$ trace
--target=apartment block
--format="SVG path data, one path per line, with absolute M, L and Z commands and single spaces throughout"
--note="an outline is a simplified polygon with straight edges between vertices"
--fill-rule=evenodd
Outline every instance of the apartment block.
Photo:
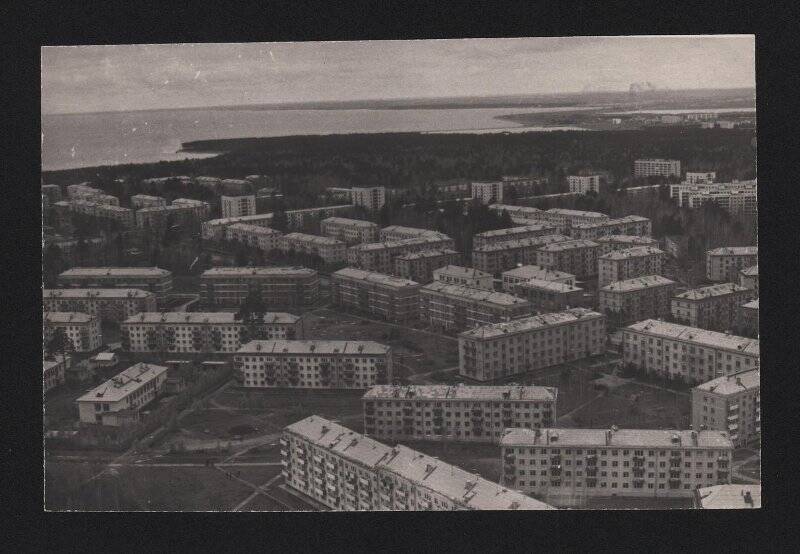
M 541 216 L 545 221 L 560 226 L 566 226 L 569 230 L 576 225 L 598 223 L 609 219 L 608 215 L 596 212 L 557 208 L 553 208 L 542 212 Z
M 706 278 L 711 281 L 717 281 L 734 282 L 738 280 L 740 270 L 751 267 L 758 264 L 758 246 L 745 246 L 743 247 L 723 247 L 714 249 L 707 251 L 706 264 Z
M 437 282 L 424 285 L 420 290 L 420 318 L 423 324 L 446 331 L 459 331 L 479 326 L 524 317 L 532 314 L 532 308 L 529 302 L 508 294 Z
M 288 486 L 330 508 L 339 511 L 376 511 L 535 510 L 554 509 L 549 505 L 486 480 L 476 475 L 401 445 L 390 447 L 318 416 L 311 416 L 286 427 L 280 441 L 283 470 L 282 474 Z
M 349 266 L 382 273 L 389 274 L 395 272 L 395 258 L 402 255 L 424 250 L 441 249 L 452 249 L 454 245 L 453 240 L 449 238 L 443 239 L 432 237 L 415 238 L 391 240 L 384 242 L 358 244 L 347 249 L 347 262 Z
M 728 434 L 735 447 L 744 447 L 761 437 L 760 412 L 760 369 L 754 369 L 717 378 L 693 388 L 691 392 L 692 429 L 706 429 L 720 431 Z
M 567 176 L 567 183 L 569 188 L 569 192 L 577 194 L 586 194 L 591 191 L 598 193 L 600 192 L 601 175 L 597 174 L 593 175 L 573 175 Z
M 288 210 L 285 212 L 287 217 L 289 229 L 300 229 L 308 218 L 316 218 L 321 219 L 348 214 L 352 211 L 353 206 L 350 203 L 345 205 L 325 206 L 293 210 Z
M 528 175 L 513 176 L 511 175 L 504 175 L 501 178 L 505 191 L 513 191 L 517 198 L 539 194 L 542 190 L 542 186 L 548 182 L 547 177 L 535 177 Z
M 75 202 L 80 202 L 84 201 L 93 203 L 119 206 L 119 198 L 103 193 L 102 190 L 89 186 L 88 183 L 80 183 L 82 184 L 69 185 L 66 187 L 69 200 Z
M 487 231 L 475 234 L 473 238 L 473 248 L 479 248 L 494 244 L 512 242 L 515 240 L 541 236 L 557 234 L 557 226 L 550 224 L 538 224 L 534 225 L 527 225 Z
M 514 289 L 513 294 L 529 301 L 534 311 L 538 313 L 555 312 L 576 307 L 591 307 L 595 301 L 593 295 L 586 293 L 583 289 L 573 285 L 534 278 L 517 284 Z
M 700 431 L 645 429 L 612 429 L 551 428 L 547 429 L 509 429 L 501 440 L 501 455 L 503 467 L 503 484 L 559 506 L 583 506 L 588 497 L 609 497 L 692 498 L 697 488 L 730 483 L 733 458 L 733 444 L 725 433 L 710 430 Z
M 527 238 L 492 244 L 480 247 L 474 248 L 472 252 L 472 265 L 477 269 L 495 275 L 507 270 L 524 265 L 537 264 L 539 249 L 546 245 L 569 241 L 569 237 L 561 234 L 553 234 Z
M 75 200 L 68 204 L 68 208 L 71 212 L 90 217 L 103 222 L 119 224 L 122 228 L 132 228 L 135 224 L 134 210 L 118 206 L 113 204 L 82 200 Z
M 148 312 L 157 310 L 157 299 L 154 293 L 138 289 L 108 288 L 68 288 L 64 289 L 42 289 L 44 310 L 59 312 L 79 312 L 95 316 L 102 321 L 113 321 L 120 322 L 140 312 Z
M 659 319 L 668 317 L 671 312 L 671 301 L 676 288 L 675 282 L 659 275 L 648 275 L 610 283 L 600 288 L 598 292 L 598 310 L 608 317 L 610 326 L 621 326 L 645 319 Z
M 455 265 L 448 265 L 433 270 L 433 280 L 439 282 L 487 290 L 494 290 L 493 278 L 491 274 L 470 267 L 466 267 Z
M 393 225 L 384 228 L 379 231 L 379 241 L 382 242 L 396 241 L 410 239 L 418 239 L 422 238 L 429 239 L 435 239 L 443 242 L 452 241 L 450 237 L 443 233 L 434 230 L 408 227 Z
M 684 183 L 689 184 L 707 184 L 714 183 L 716 179 L 716 172 L 692 172 L 686 171 L 684 179 Z
M 612 235 L 628 235 L 649 237 L 652 232 L 652 225 L 650 219 L 636 215 L 630 215 L 620 218 L 606 220 L 594 223 L 580 223 L 571 226 L 571 236 L 576 239 L 588 239 L 595 240 L 601 237 Z
M 544 314 L 478 327 L 459 334 L 459 374 L 478 381 L 488 381 L 552 366 L 600 354 L 605 351 L 606 329 L 606 319 L 602 314 L 583 308 L 574 308 L 561 312 Z
M 330 217 L 321 221 L 320 226 L 321 234 L 328 237 L 336 239 L 350 245 L 377 242 L 379 229 L 377 224 L 367 221 L 336 217 Z
M 235 352 L 245 343 L 254 339 L 302 339 L 304 335 L 302 318 L 292 314 L 277 312 L 266 312 L 257 324 L 249 325 L 232 312 L 144 312 L 127 319 L 121 324 L 122 344 L 124 350 L 132 352 L 218 353 Z
M 198 217 L 198 213 L 202 213 L 202 210 L 195 206 L 177 204 L 166 206 L 155 206 L 142 208 L 136 211 L 135 218 L 137 227 L 141 229 L 154 228 L 166 229 L 169 226 L 179 225 L 182 226 L 188 226 L 203 221 Z
M 370 389 L 363 397 L 365 434 L 375 438 L 395 441 L 410 440 L 474 442 L 499 443 L 505 429 L 517 427 L 524 428 L 550 427 L 557 417 L 556 412 L 557 389 L 552 387 L 530 386 L 467 386 L 459 384 L 454 386 L 446 385 L 379 385 Z
M 634 161 L 634 177 L 640 177 L 659 176 L 670 177 L 672 176 L 681 177 L 681 162 L 678 160 L 656 159 L 640 159 Z
M 457 264 L 461 262 L 461 256 L 459 252 L 451 249 L 433 249 L 431 250 L 424 250 L 401 255 L 395 258 L 395 268 L 394 273 L 400 277 L 414 281 L 421 284 L 426 284 L 434 281 L 433 274 L 434 271 L 445 266 Z
M 516 285 L 532 279 L 542 280 L 571 285 L 575 285 L 575 275 L 535 265 L 525 265 L 509 270 L 502 273 L 502 287 L 504 291 L 511 293 L 515 290 Z
M 658 248 L 647 246 L 612 251 L 597 258 L 598 276 L 598 286 L 602 287 L 613 282 L 622 281 L 649 275 L 656 275 L 661 273 L 664 256 L 664 252 Z
M 232 225 L 240 223 L 264 227 L 268 227 L 272 224 L 273 216 L 272 212 L 265 214 L 258 214 L 254 215 L 229 218 L 223 218 L 204 221 L 201 226 L 201 235 L 204 240 L 219 240 L 225 237 L 226 228 Z
M 81 288 L 95 287 L 106 288 L 141 289 L 153 293 L 159 301 L 164 301 L 172 289 L 172 273 L 167 270 L 155 267 L 76 267 L 61 273 L 58 278 L 59 284 L 64 287 Z
M 238 242 L 254 248 L 257 248 L 265 252 L 281 249 L 282 245 L 281 239 L 283 236 L 280 231 L 267 227 L 245 223 L 236 223 L 224 228 L 225 239 L 229 241 Z
M 758 212 L 758 195 L 757 190 L 726 190 L 728 191 L 708 192 L 704 192 L 695 194 L 688 197 L 687 207 L 694 209 L 700 208 L 706 204 L 715 204 L 732 215 L 737 216 L 757 216 Z
M 419 294 L 420 284 L 413 281 L 383 274 L 347 267 L 331 274 L 331 300 L 334 305 L 358 310 L 391 322 L 407 325 L 417 321 L 419 317 Z
M 351 200 L 353 205 L 363 207 L 368 210 L 373 211 L 381 209 L 386 204 L 386 191 L 385 187 L 379 186 L 374 187 L 353 187 L 351 190 Z
M 200 280 L 200 294 L 202 303 L 208 307 L 239 307 L 248 296 L 253 294 L 267 306 L 304 306 L 313 305 L 319 298 L 319 277 L 317 271 L 306 267 L 291 266 L 289 267 L 214 267 L 202 273 Z
M 183 198 L 179 198 L 172 201 L 171 205 L 187 209 L 191 208 L 194 214 L 194 217 L 200 221 L 206 221 L 210 215 L 211 206 L 208 202 L 193 199 Z
M 77 399 L 78 410 L 81 423 L 118 427 L 138 421 L 141 409 L 152 401 L 164 391 L 166 384 L 168 367 L 151 364 L 137 363 Z
M 66 382 L 66 371 L 71 365 L 71 357 L 61 354 L 47 358 L 43 358 L 43 392 L 45 393 L 52 389 L 62 385 Z
M 545 245 L 538 249 L 536 259 L 536 265 L 572 274 L 578 279 L 587 279 L 598 275 L 598 261 L 600 247 L 598 243 L 584 239 L 555 242 Z
M 736 323 L 740 305 L 756 297 L 753 290 L 744 288 L 734 283 L 722 283 L 690 290 L 674 296 L 671 302 L 671 313 L 676 322 L 695 327 L 717 331 L 731 331 Z
M 240 347 L 234 358 L 234 366 L 242 375 L 243 387 L 270 387 L 336 389 L 365 389 L 378 384 L 392 382 L 392 351 L 389 346 L 369 341 L 321 340 L 306 341 L 294 340 L 254 340 Z
M 633 324 L 623 329 L 623 356 L 624 362 L 647 374 L 656 375 L 663 378 L 680 379 L 687 383 L 701 383 L 719 377 L 759 367 L 759 340 L 650 319 Z
M 483 204 L 493 204 L 503 202 L 504 183 L 500 181 L 494 181 L 492 182 L 471 182 L 471 198 L 477 199 Z
M 347 256 L 347 247 L 344 242 L 328 237 L 295 232 L 284 235 L 280 240 L 281 244 L 281 249 L 286 252 L 293 251 L 318 256 L 327 264 L 345 263 Z
M 163 207 L 167 205 L 167 201 L 163 197 L 141 194 L 137 194 L 130 197 L 131 206 L 136 209 L 151 207 Z
M 739 271 L 739 286 L 750 289 L 754 291 L 757 297 L 759 293 L 759 281 L 758 264 L 745 268 Z
M 75 352 L 90 352 L 99 348 L 102 344 L 102 337 L 99 318 L 93 315 L 77 312 L 60 312 L 44 311 L 43 316 L 42 331 L 44 345 L 50 340 L 57 329 L 62 329 L 72 348 Z
M 739 315 L 737 329 L 742 333 L 749 337 L 758 337 L 760 332 L 759 325 L 759 299 L 758 298 L 744 304 L 739 307 Z
M 223 196 L 220 197 L 221 207 L 221 213 L 223 218 L 229 218 L 256 215 L 256 202 L 255 195 L 231 196 Z
M 591 239 L 600 244 L 600 256 L 613 251 L 626 249 L 641 246 L 658 247 L 658 241 L 648 236 L 626 235 L 609 235 Z

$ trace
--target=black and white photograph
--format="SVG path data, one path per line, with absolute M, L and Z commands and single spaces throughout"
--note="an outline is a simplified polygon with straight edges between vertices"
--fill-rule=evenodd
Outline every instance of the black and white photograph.
M 43 503 L 46 512 L 300 512 L 604 510 L 749 510 L 761 508 L 761 427 L 756 82 L 756 36 L 751 34 L 709 34 L 323 41 L 46 45 L 41 54 L 41 191 Z

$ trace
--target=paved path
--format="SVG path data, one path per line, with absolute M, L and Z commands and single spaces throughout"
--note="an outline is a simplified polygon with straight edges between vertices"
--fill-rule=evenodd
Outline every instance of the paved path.
M 258 496 L 258 495 L 263 494 L 263 490 L 257 490 L 252 493 L 246 498 L 230 510 L 235 512 L 240 510 Z M 279 474 L 272 478 L 266 483 L 259 488 L 265 490 L 275 482 L 283 476 Z
M 442 372 L 458 371 L 458 365 L 453 367 L 439 369 L 423 373 L 410 374 L 407 378 L 413 384 L 431 384 L 435 382 L 431 380 L 428 377 L 434 374 Z M 405 366 L 403 363 L 404 367 L 409 367 Z
M 602 394 L 598 394 L 586 402 L 573 409 L 567 413 L 562 415 L 557 418 L 557 422 L 561 421 L 564 418 L 570 417 L 573 414 L 581 410 L 603 396 Z

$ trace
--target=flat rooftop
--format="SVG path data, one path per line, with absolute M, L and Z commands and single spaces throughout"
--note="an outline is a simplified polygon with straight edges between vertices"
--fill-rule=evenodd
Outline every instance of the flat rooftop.
M 284 213 L 291 214 L 300 214 L 309 213 L 324 212 L 330 210 L 339 210 L 350 209 L 354 207 L 349 204 L 344 205 L 324 206 L 310 208 L 300 209 L 288 210 Z
M 199 206 L 208 205 L 208 203 L 204 201 L 194 199 L 184 198 L 177 198 L 172 201 L 172 205 L 188 205 Z
M 583 289 L 566 283 L 535 278 L 531 278 L 516 285 L 516 286 L 524 289 L 527 288 L 545 290 L 560 293 L 565 293 L 578 291 L 582 291 Z
M 572 323 L 590 318 L 600 318 L 605 316 L 597 312 L 584 308 L 573 308 L 560 312 L 554 312 L 521 318 L 506 322 L 495 323 L 474 328 L 460 333 L 459 337 L 470 339 L 490 339 L 543 328 Z
M 76 267 L 60 273 L 59 277 L 67 278 L 80 277 L 100 277 L 104 276 L 119 277 L 162 277 L 171 275 L 171 271 L 155 267 Z
M 452 249 L 432 249 L 430 250 L 425 250 L 404 254 L 397 257 L 397 259 L 406 260 L 411 260 L 428 258 L 432 258 L 451 255 L 457 255 L 460 253 Z
M 530 279 L 556 280 L 565 279 L 575 279 L 575 275 L 541 266 L 533 265 L 526 265 L 506 271 L 502 273 L 503 277 Z
M 760 368 L 754 369 L 716 378 L 695 387 L 696 390 L 711 392 L 721 395 L 727 395 L 734 394 L 749 390 L 760 388 Z
M 539 209 L 534 207 L 520 206 L 500 204 L 490 204 L 489 209 L 500 211 L 508 211 L 509 213 L 514 212 L 520 213 L 539 214 L 543 213 L 543 211 Z
M 545 211 L 546 214 L 550 214 L 571 217 L 581 217 L 601 219 L 608 219 L 608 215 L 598 212 L 586 211 L 558 208 L 553 208 Z
M 544 245 L 549 245 L 557 243 L 572 242 L 569 237 L 558 234 L 552 234 L 505 241 L 498 243 L 488 244 L 477 248 L 473 248 L 473 252 L 487 252 L 502 251 L 516 248 L 535 247 L 540 247 Z
M 203 225 L 214 226 L 223 226 L 241 222 L 245 223 L 255 221 L 265 221 L 273 219 L 273 213 L 269 213 L 225 218 L 220 218 L 206 221 Z
M 632 429 L 587 429 L 565 428 L 549 428 L 538 430 L 523 428 L 507 429 L 501 440 L 501 446 L 600 447 L 612 447 L 677 448 L 709 448 L 732 449 L 733 445 L 725 432 L 712 430 L 703 430 L 695 432 L 687 430 Z M 694 432 L 697 442 L 692 437 Z M 672 442 L 677 437 L 678 441 Z
M 184 324 L 188 325 L 205 324 L 228 324 L 241 323 L 242 319 L 237 319 L 235 312 L 141 312 L 124 320 L 125 324 L 147 323 L 154 324 L 160 323 L 167 324 Z M 302 317 L 293 314 L 282 312 L 266 312 L 263 317 L 264 324 L 293 324 L 298 322 Z
M 620 260 L 632 258 L 656 255 L 664 255 L 663 251 L 656 247 L 648 246 L 639 246 L 612 251 L 600 256 L 599 259 L 604 260 Z
M 588 229 L 605 227 L 630 223 L 637 223 L 649 221 L 649 218 L 636 215 L 631 215 L 620 218 L 612 219 L 608 219 L 601 221 L 589 223 L 581 223 L 573 225 L 573 228 L 580 229 Z
M 328 217 L 330 218 L 323 219 L 321 223 L 337 224 L 357 227 L 368 228 L 377 228 L 378 224 L 368 221 L 347 218 L 335 217 Z
M 236 354 L 303 354 L 326 355 L 338 354 L 347 355 L 386 355 L 391 351 L 390 347 L 373 341 L 323 340 L 255 340 L 242 345 Z
M 686 300 L 702 300 L 714 297 L 718 297 L 751 290 L 734 283 L 722 283 L 688 290 L 675 296 L 675 298 Z
M 390 225 L 380 230 L 381 233 L 397 233 L 410 235 L 424 237 L 428 236 L 450 238 L 443 233 L 434 230 L 423 228 L 416 228 L 397 225 Z
M 376 272 L 368 271 L 356 268 L 346 267 L 331 274 L 332 277 L 335 276 L 369 282 L 396 288 L 409 287 L 416 287 L 420 286 L 418 282 Z
M 474 278 L 479 277 L 481 278 L 492 277 L 492 274 L 479 270 L 474 268 L 454 265 L 447 265 L 433 271 L 438 274 L 443 274 L 468 278 Z
M 316 270 L 300 266 L 266 267 L 216 267 L 208 269 L 201 274 L 201 277 L 233 277 L 256 276 L 311 276 L 317 274 Z
M 440 293 L 450 297 L 462 298 L 478 302 L 485 302 L 503 306 L 520 305 L 525 305 L 529 304 L 527 300 L 524 300 L 509 294 L 497 292 L 441 282 L 435 281 L 424 286 L 419 290 L 427 292 Z
M 759 300 L 758 298 L 754 300 L 753 300 L 742 305 L 743 309 L 744 308 L 759 310 Z
M 284 239 L 316 244 L 317 245 L 333 246 L 340 245 L 344 246 L 344 243 L 336 239 L 329 237 L 296 232 L 294 233 L 289 233 L 283 236 Z
M 631 292 L 656 287 L 672 285 L 676 282 L 659 275 L 649 275 L 613 282 L 598 289 L 604 292 Z
M 229 226 L 228 225 L 228 229 L 239 230 L 244 232 L 248 232 L 256 234 L 265 235 L 281 235 L 281 232 L 276 229 L 271 228 L 252 224 L 244 223 L 236 223 Z
M 61 324 L 74 323 L 78 324 L 87 323 L 94 321 L 95 317 L 89 314 L 78 312 L 68 312 L 46 311 L 43 314 L 43 323 L 50 323 Z
M 713 256 L 727 256 L 750 255 L 758 255 L 758 246 L 744 246 L 742 247 L 722 247 L 714 249 L 708 251 L 707 254 Z
M 543 224 L 533 224 L 508 228 L 491 230 L 475 234 L 474 237 L 480 237 L 489 239 L 498 237 L 511 236 L 521 234 L 528 232 L 533 232 L 552 229 L 556 229 L 556 226 L 551 224 L 541 223 Z
M 650 237 L 647 237 L 635 235 L 607 235 L 602 237 L 598 237 L 592 240 L 599 243 L 626 243 L 636 245 L 648 245 L 657 244 L 657 240 Z
M 65 288 L 61 289 L 43 289 L 42 293 L 44 299 L 55 298 L 67 298 L 78 299 L 89 298 L 112 299 L 126 299 L 155 297 L 154 293 L 140 289 L 130 288 Z
M 401 248 L 405 246 L 409 246 L 429 243 L 432 244 L 439 244 L 447 240 L 453 240 L 443 236 L 443 238 L 431 237 L 423 237 L 403 239 L 370 243 L 365 243 L 359 244 L 349 247 L 349 250 L 360 251 L 366 251 L 380 250 L 392 248 Z
M 143 363 L 137 363 L 78 398 L 76 402 L 114 402 L 122 400 L 151 381 L 167 371 L 167 367 Z
M 761 484 L 726 484 L 724 485 L 717 485 L 698 489 L 697 492 L 703 509 L 738 509 L 761 508 Z M 746 502 L 745 498 L 748 492 L 751 503 Z
M 378 385 L 372 387 L 363 397 L 363 399 L 384 399 L 388 398 L 411 399 L 466 400 L 491 400 L 495 401 L 512 400 L 555 401 L 557 396 L 557 389 L 553 387 L 533 386 L 514 386 L 506 385 L 502 386 L 432 385 Z
M 759 356 L 759 340 L 722 333 L 653 319 L 647 319 L 628 326 L 623 330 L 645 333 L 653 336 L 690 342 L 703 346 L 728 350 L 734 352 L 744 353 Z
M 599 244 L 593 241 L 586 239 L 579 239 L 575 240 L 568 240 L 550 243 L 543 246 L 540 250 L 550 252 L 554 252 L 582 248 L 599 247 Z

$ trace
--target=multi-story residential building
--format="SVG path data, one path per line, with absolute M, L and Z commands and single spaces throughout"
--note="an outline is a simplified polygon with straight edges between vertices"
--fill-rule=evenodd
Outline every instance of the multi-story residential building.
M 407 325 L 419 319 L 419 292 L 420 284 L 409 280 L 383 274 L 347 267 L 331 274 L 331 302 L 337 306 L 353 308 L 379 317 L 387 321 Z
M 471 198 L 471 182 L 456 180 L 449 180 L 447 181 L 433 183 L 432 186 L 435 190 L 438 198 L 446 200 Z
M 515 217 L 523 219 L 536 220 L 544 220 L 544 211 L 534 207 L 511 205 L 496 203 L 490 205 L 489 209 L 498 213 L 507 212 L 512 218 Z
M 180 225 L 183 226 L 190 225 L 196 222 L 198 223 L 202 221 L 197 215 L 200 211 L 197 206 L 193 206 L 178 204 L 173 204 L 168 206 L 161 206 L 145 207 L 138 210 L 135 213 L 136 224 L 138 228 L 151 228 L 164 229 L 168 226 Z
M 674 296 L 671 302 L 671 312 L 675 321 L 689 326 L 718 331 L 730 331 L 736 323 L 740 306 L 755 297 L 755 292 L 733 283 L 722 283 L 689 290 Z
M 372 222 L 360 220 L 335 217 L 331 217 L 325 219 L 320 222 L 320 228 L 321 234 L 341 241 L 349 245 L 376 242 L 378 239 L 378 233 L 379 229 L 378 225 Z
M 524 265 L 531 265 L 537 262 L 539 249 L 546 245 L 568 241 L 570 237 L 560 234 L 554 234 L 532 237 L 487 245 L 472 249 L 472 265 L 477 269 L 495 275 L 507 270 Z
M 151 207 L 163 207 L 167 205 L 167 201 L 163 197 L 141 194 L 138 194 L 131 196 L 131 206 L 136 209 Z
M 692 422 L 692 429 L 707 429 L 725 432 L 736 447 L 744 447 L 761 436 L 760 413 L 760 369 L 754 369 L 714 379 L 693 388 L 691 392 Z
M 517 198 L 539 194 L 543 186 L 549 181 L 546 177 L 520 176 L 515 176 L 503 175 L 501 179 L 505 191 L 513 191 Z
M 575 275 L 535 265 L 525 265 L 509 270 L 502 273 L 502 287 L 505 292 L 513 293 L 517 285 L 531 279 L 535 279 L 549 281 L 571 285 L 575 285 Z
M 319 293 L 319 277 L 317 271 L 306 267 L 294 266 L 290 267 L 215 267 L 201 273 L 200 292 L 201 299 L 206 307 L 237 307 L 252 294 L 258 298 L 267 306 L 307 306 L 316 303 Z
M 590 307 L 595 302 L 592 294 L 585 293 L 583 289 L 569 284 L 533 278 L 515 285 L 513 294 L 529 301 L 534 311 L 538 313 L 554 312 L 576 307 Z
M 46 251 L 49 246 L 53 245 L 58 248 L 63 258 L 75 264 L 84 260 L 100 260 L 104 259 L 104 248 L 107 243 L 106 239 L 102 237 L 87 238 L 83 239 L 72 238 L 68 238 L 58 235 L 45 235 L 43 241 L 43 251 Z
M 597 174 L 593 175 L 573 175 L 567 176 L 567 181 L 569 189 L 569 192 L 579 194 L 586 194 L 591 191 L 598 193 L 600 192 L 601 175 Z
M 498 443 L 506 428 L 537 428 L 551 426 L 556 419 L 556 403 L 558 390 L 552 387 L 532 386 L 466 386 L 460 384 L 454 385 L 425 385 L 417 386 L 379 385 L 370 389 L 363 397 L 365 434 L 375 438 L 395 441 L 412 440 L 479 442 Z
M 43 316 L 43 343 L 47 344 L 58 329 L 63 330 L 65 336 L 71 345 L 73 350 L 77 352 L 90 352 L 99 348 L 102 344 L 102 337 L 99 317 L 79 312 L 53 312 L 44 311 Z
M 211 206 L 208 202 L 193 199 L 183 198 L 179 198 L 172 201 L 172 206 L 177 206 L 183 208 L 191 208 L 196 219 L 200 221 L 206 221 L 210 215 Z
M 67 186 L 67 194 L 70 201 L 85 201 L 93 203 L 119 206 L 119 199 L 111 195 L 104 194 L 101 190 L 90 186 L 86 183 L 71 185 Z
M 241 243 L 261 250 L 267 252 L 273 250 L 279 250 L 282 246 L 281 239 L 283 235 L 278 230 L 262 226 L 244 223 L 236 223 L 224 228 L 225 238 L 227 240 Z
M 757 298 L 744 304 L 739 307 L 738 325 L 737 326 L 738 330 L 745 335 L 751 337 L 759 337 L 759 299 Z
M 234 358 L 234 367 L 242 373 L 243 387 L 263 387 L 365 389 L 375 385 L 392 382 L 392 351 L 389 346 L 369 341 L 321 340 L 306 341 L 292 340 L 254 340 L 240 347 Z
M 555 225 L 569 229 L 576 225 L 598 223 L 609 219 L 608 215 L 597 212 L 585 211 L 557 208 L 553 208 L 542 212 L 540 218 Z
M 422 284 L 426 284 L 434 281 L 433 274 L 434 270 L 445 266 L 457 264 L 461 262 L 461 256 L 459 252 L 451 249 L 432 249 L 404 254 L 395 258 L 395 268 L 394 273 L 399 276 L 416 282 Z
M 478 381 L 487 381 L 556 365 L 600 354 L 605 351 L 606 316 L 584 308 L 573 308 L 562 312 L 543 314 L 507 322 L 486 325 L 463 332 L 459 336 L 459 374 Z
M 478 248 L 493 244 L 504 243 L 516 240 L 547 235 L 552 235 L 557 233 L 555 224 L 537 224 L 535 225 L 527 225 L 487 231 L 475 234 L 473 238 L 473 248 Z
M 759 293 L 759 281 L 758 264 L 745 268 L 739 271 L 739 282 L 740 286 L 753 290 L 758 297 Z
M 222 179 L 220 182 L 220 189 L 223 195 L 232 196 L 242 196 L 252 191 L 252 185 L 249 181 L 241 179 Z
M 477 199 L 483 204 L 495 204 L 503 202 L 504 183 L 500 181 L 493 181 L 491 182 L 471 182 L 471 198 Z
M 302 318 L 292 314 L 277 312 L 266 312 L 259 322 L 251 325 L 237 318 L 237 314 L 230 312 L 144 312 L 127 319 L 121 324 L 122 344 L 124 350 L 134 352 L 215 353 L 228 352 L 236 352 L 244 343 L 254 339 L 288 339 L 292 340 L 305 338 Z
M 693 209 L 702 207 L 704 204 L 711 203 L 715 204 L 729 213 L 735 216 L 755 216 L 758 212 L 758 195 L 757 190 L 726 190 L 728 191 L 708 192 L 704 192 L 695 194 L 688 197 L 688 207 Z
M 472 510 L 536 510 L 553 509 L 551 506 L 424 454 L 401 445 L 390 447 L 318 416 L 311 416 L 286 427 L 280 441 L 283 470 L 282 474 L 288 486 L 332 509 L 342 511 L 405 511 L 418 510 L 433 511 Z
M 172 273 L 167 270 L 155 267 L 78 267 L 66 271 L 60 274 L 58 278 L 59 284 L 64 287 L 81 288 L 108 288 L 141 289 L 155 294 L 159 302 L 165 300 L 172 290 Z
M 229 218 L 256 215 L 256 202 L 255 195 L 231 196 L 223 196 L 220 197 L 221 207 L 221 213 L 224 218 Z
M 713 193 L 736 191 L 757 191 L 757 179 L 742 181 L 734 181 L 723 183 L 716 183 L 712 181 L 704 182 L 690 182 L 688 179 L 683 182 L 669 185 L 670 195 L 670 199 L 675 199 L 679 207 L 688 207 L 690 198 L 696 194 Z
M 353 187 L 351 190 L 351 200 L 353 205 L 357 206 L 361 206 L 368 210 L 373 211 L 381 209 L 386 204 L 386 191 L 385 187 L 379 186 L 374 187 Z
M 68 204 L 69 210 L 75 213 L 94 218 L 106 222 L 116 223 L 125 228 L 132 228 L 135 224 L 134 210 L 121 207 L 117 205 L 84 200 L 75 200 Z
M 671 300 L 676 288 L 675 282 L 659 275 L 647 275 L 630 279 L 610 283 L 600 288 L 598 292 L 598 310 L 607 316 L 610 324 L 616 327 L 628 324 L 645 319 L 657 319 L 666 318 L 671 312 Z
M 627 280 L 648 275 L 656 275 L 661 273 L 664 255 L 663 251 L 657 248 L 649 246 L 642 246 L 619 250 L 615 250 L 602 255 L 597 258 L 598 276 L 598 286 L 601 287 L 614 282 Z
M 687 383 L 699 383 L 759 366 L 759 340 L 650 319 L 633 324 L 623 329 L 623 361 L 647 374 L 656 375 L 663 378 L 680 379 Z
M 80 423 L 110 426 L 120 426 L 138 421 L 140 410 L 160 395 L 165 388 L 167 379 L 167 367 L 143 363 L 137 363 L 77 399 Z
M 503 484 L 560 506 L 584 506 L 587 497 L 617 496 L 663 498 L 692 498 L 696 489 L 712 485 L 730 483 L 733 458 L 733 444 L 725 433 L 709 430 L 701 431 L 650 429 L 612 429 L 551 428 L 547 429 L 509 429 L 501 439 L 501 452 L 503 467 Z
M 406 227 L 397 225 L 393 225 L 384 228 L 379 231 L 379 241 L 382 242 L 396 241 L 410 239 L 418 239 L 422 238 L 439 240 L 444 242 L 453 240 L 444 233 L 428 229 Z
M 450 284 L 454 284 L 468 287 L 489 290 L 494 290 L 493 278 L 491 274 L 473 268 L 454 265 L 448 265 L 440 268 L 433 271 L 433 280 L 439 282 Z
M 395 271 L 394 259 L 401 255 L 425 250 L 440 249 L 452 249 L 454 245 L 452 238 L 442 239 L 435 237 L 424 237 L 418 238 L 391 240 L 386 242 L 366 243 L 352 246 L 347 249 L 347 262 L 349 266 L 382 273 L 390 274 Z
M 423 323 L 437 329 L 452 331 L 459 331 L 487 324 L 510 320 L 531 315 L 532 308 L 529 302 L 520 298 L 504 293 L 472 288 L 440 282 L 433 282 L 420 288 L 420 318 Z
M 684 183 L 689 184 L 707 184 L 714 183 L 716 179 L 716 172 L 692 172 L 686 171 L 684 179 Z
M 224 238 L 226 228 L 234 224 L 241 223 L 260 226 L 267 227 L 272 223 L 273 217 L 271 212 L 266 214 L 260 214 L 231 218 L 223 218 L 204 221 L 201 227 L 201 235 L 204 240 L 218 240 Z
M 52 389 L 64 384 L 66 381 L 66 371 L 71 365 L 71 357 L 63 354 L 58 354 L 48 358 L 43 358 L 43 392 L 47 392 Z
M 321 219 L 348 214 L 352 211 L 353 206 L 350 203 L 345 205 L 325 206 L 293 210 L 287 210 L 286 213 L 288 224 L 288 228 L 292 230 L 301 229 L 307 218 L 316 218 Z
M 293 251 L 319 256 L 325 263 L 330 264 L 342 263 L 346 261 L 347 255 L 347 246 L 344 242 L 328 237 L 295 232 L 284 235 L 280 240 L 281 244 L 281 249 L 286 252 Z
M 640 177 L 659 176 L 670 177 L 674 176 L 681 177 L 681 162 L 678 160 L 656 159 L 640 159 L 634 161 L 634 177 Z
M 620 218 L 606 220 L 594 223 L 587 223 L 575 224 L 571 226 L 571 236 L 576 239 L 588 239 L 595 240 L 601 237 L 612 235 L 621 235 L 650 236 L 652 231 L 652 225 L 650 219 L 636 215 L 630 215 Z
M 63 289 L 42 289 L 44 310 L 59 312 L 79 312 L 94 315 L 102 321 L 121 321 L 141 312 L 148 312 L 157 310 L 157 299 L 154 293 L 138 289 L 108 288 L 67 288 Z
M 598 260 L 600 248 L 599 244 L 590 240 L 580 239 L 549 243 L 537 249 L 536 265 L 557 270 L 575 275 L 577 279 L 587 279 L 598 275 Z
M 693 508 L 698 509 L 711 509 L 715 510 L 724 509 L 761 509 L 761 485 L 755 484 L 727 484 L 700 488 L 696 490 L 693 504 Z
M 591 239 L 600 244 L 600 256 L 616 250 L 622 250 L 635 247 L 643 246 L 658 247 L 658 241 L 648 236 L 626 235 L 609 235 Z
M 758 264 L 758 246 L 744 246 L 742 247 L 721 247 L 707 251 L 706 264 L 706 278 L 711 281 L 717 281 L 734 282 L 738 280 L 740 270 Z

